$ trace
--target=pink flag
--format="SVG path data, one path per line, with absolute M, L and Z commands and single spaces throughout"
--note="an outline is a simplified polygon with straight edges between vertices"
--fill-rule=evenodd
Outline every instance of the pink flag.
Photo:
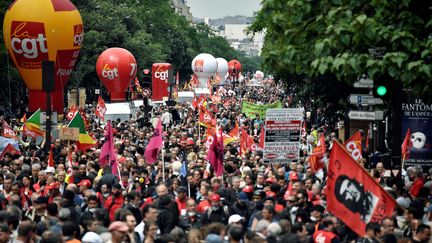
M 102 147 L 100 156 L 99 161 L 101 167 L 109 166 L 113 166 L 116 161 L 116 156 L 114 148 L 113 134 L 112 130 L 111 121 L 108 121 L 105 128 L 106 129 L 105 134 L 105 138 L 104 143 Z
M 224 149 L 222 133 L 221 129 L 218 129 L 214 135 L 213 136 L 213 141 L 208 151 L 207 159 L 208 159 L 210 163 L 214 170 L 216 176 L 220 176 L 223 174 L 224 170 L 223 163 L 224 153 Z
M 149 142 L 146 148 L 144 155 L 145 159 L 147 163 L 152 164 L 157 160 L 157 157 L 162 145 L 163 140 L 162 135 L 162 128 L 161 119 L 159 119 L 159 120 L 155 129 L 154 128 L 154 133 Z

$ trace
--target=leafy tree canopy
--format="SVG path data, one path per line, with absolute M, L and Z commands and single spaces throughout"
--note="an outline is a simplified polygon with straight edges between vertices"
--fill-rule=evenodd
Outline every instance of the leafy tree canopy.
M 356 81 L 360 75 L 365 74 L 374 79 L 385 79 L 388 83 L 401 82 L 405 88 L 410 88 L 417 94 L 432 101 L 431 63 L 432 53 L 432 17 L 431 10 L 432 2 L 419 0 L 403 0 L 399 1 L 385 0 L 263 0 L 261 9 L 249 30 L 253 32 L 266 31 L 264 47 L 262 52 L 263 64 L 266 70 L 273 71 L 276 76 L 286 78 L 293 75 L 315 81 L 323 77 L 328 77 L 327 82 L 332 82 L 333 78 L 349 83 Z

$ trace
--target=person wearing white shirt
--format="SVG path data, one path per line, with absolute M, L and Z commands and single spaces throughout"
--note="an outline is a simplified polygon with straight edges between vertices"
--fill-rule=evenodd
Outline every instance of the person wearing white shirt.
M 138 233 L 140 238 L 140 242 L 143 243 L 145 239 L 144 230 L 145 222 L 150 220 L 151 221 L 157 222 L 158 214 L 158 210 L 156 206 L 151 204 L 147 204 L 149 205 L 145 205 L 143 209 L 143 219 L 135 228 L 135 232 L 137 232 Z M 160 231 L 158 228 L 158 233 L 159 235 Z

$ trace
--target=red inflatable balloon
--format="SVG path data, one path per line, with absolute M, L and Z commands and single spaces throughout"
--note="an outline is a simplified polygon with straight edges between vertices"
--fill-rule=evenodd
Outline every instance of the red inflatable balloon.
M 134 57 L 128 50 L 121 48 L 110 48 L 102 52 L 97 61 L 96 66 L 96 70 L 99 77 L 102 81 L 104 85 L 110 93 L 111 97 L 111 101 L 124 101 L 126 98 L 125 93 L 131 81 L 135 78 L 137 70 L 137 65 L 136 61 Z
M 242 64 L 237 60 L 234 59 L 228 62 L 228 68 L 230 77 L 234 76 L 233 75 L 238 78 L 239 73 L 242 71 Z

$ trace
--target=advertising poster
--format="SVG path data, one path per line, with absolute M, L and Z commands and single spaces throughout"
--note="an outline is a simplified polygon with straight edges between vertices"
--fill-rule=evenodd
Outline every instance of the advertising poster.
M 403 141 L 407 131 L 410 127 L 412 147 L 409 153 L 409 158 L 404 163 L 405 167 L 416 165 L 424 167 L 432 167 L 432 104 L 426 103 L 410 94 L 407 94 L 403 100 L 401 105 L 402 113 L 402 122 L 401 141 Z
M 268 109 L 266 114 L 265 125 L 264 150 L 263 158 L 266 163 L 284 163 L 296 160 L 298 160 L 299 155 L 301 132 L 302 127 L 301 126 L 304 115 L 304 110 L 297 108 L 288 108 L 286 109 Z

